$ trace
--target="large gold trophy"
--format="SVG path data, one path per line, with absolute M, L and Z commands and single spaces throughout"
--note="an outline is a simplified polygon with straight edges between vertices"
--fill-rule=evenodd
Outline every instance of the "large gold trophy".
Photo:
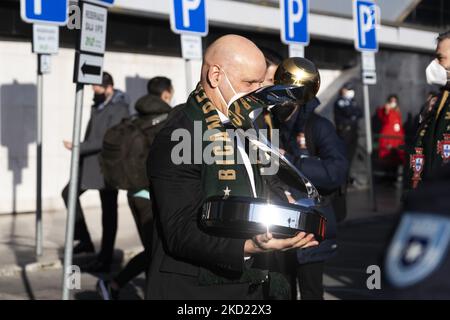
M 248 238 L 265 232 L 269 230 L 277 237 L 290 237 L 302 231 L 314 234 L 316 239 L 320 241 L 324 238 L 326 226 L 326 219 L 316 210 L 321 204 L 322 200 L 317 190 L 304 174 L 288 161 L 272 143 L 266 140 L 261 141 L 260 137 L 245 132 L 245 136 L 256 149 L 263 153 L 278 165 L 277 177 L 288 186 L 303 191 L 306 196 L 295 204 L 285 203 L 275 203 L 266 199 L 238 197 L 215 197 L 207 199 L 204 205 L 200 221 L 205 230 L 221 236 L 226 236 L 236 238 Z M 282 61 L 275 74 L 275 85 L 264 87 L 239 98 L 231 104 L 229 110 L 229 118 L 234 127 L 245 130 L 254 129 L 254 120 L 263 110 L 267 110 L 281 121 L 289 119 L 293 113 L 315 97 L 320 87 L 320 77 L 318 69 L 311 61 L 303 58 L 290 58 Z

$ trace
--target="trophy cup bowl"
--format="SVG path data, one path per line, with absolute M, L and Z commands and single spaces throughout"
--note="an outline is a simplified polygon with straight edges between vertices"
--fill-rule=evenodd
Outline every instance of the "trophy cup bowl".
M 256 235 L 269 231 L 277 238 L 285 238 L 294 236 L 300 232 L 313 233 L 318 241 L 324 240 L 326 228 L 326 219 L 319 213 L 322 200 L 317 190 L 307 177 L 292 164 L 267 140 L 263 141 L 257 137 L 246 133 L 245 136 L 258 150 L 263 152 L 278 165 L 278 176 L 289 187 L 298 189 L 305 194 L 305 198 L 298 202 L 303 204 L 274 203 L 264 199 L 245 197 L 212 197 L 205 200 L 200 217 L 200 225 L 207 231 L 219 236 L 224 236 L 234 238 L 251 238 Z M 312 100 L 316 95 L 320 87 L 320 75 L 315 65 L 309 60 L 302 58 L 290 58 L 282 61 L 275 74 L 275 85 L 261 88 L 237 99 L 229 106 L 229 118 L 234 127 L 245 130 L 254 128 L 252 115 L 266 109 L 278 118 L 288 119 L 298 108 Z

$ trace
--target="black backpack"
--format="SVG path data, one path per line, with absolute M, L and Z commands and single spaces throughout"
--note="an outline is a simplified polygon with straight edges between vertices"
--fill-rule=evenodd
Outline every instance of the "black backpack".
M 157 132 L 161 129 L 164 122 L 167 118 L 168 114 L 164 114 L 149 121 L 144 121 L 140 118 L 134 119 L 129 118 L 123 119 L 121 123 L 109 129 L 104 136 L 102 150 L 99 155 L 99 161 L 106 184 L 114 189 L 133 190 L 139 190 L 149 188 L 149 181 L 147 177 L 147 173 L 146 164 L 151 144 Z
M 335 213 L 336 219 L 338 223 L 346 219 L 347 213 L 346 192 L 347 194 L 347 183 L 338 188 L 337 190 L 330 195 L 331 199 L 331 204 Z M 314 112 L 309 117 L 305 125 L 305 140 L 309 155 L 315 156 L 319 153 L 314 143 L 313 138 L 313 127 L 318 117 Z

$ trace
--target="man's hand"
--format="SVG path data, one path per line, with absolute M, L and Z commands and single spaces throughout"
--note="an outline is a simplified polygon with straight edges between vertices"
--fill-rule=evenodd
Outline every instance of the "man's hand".
M 285 239 L 279 239 L 273 238 L 273 235 L 270 232 L 262 234 L 256 236 L 252 239 L 246 240 L 244 248 L 244 252 L 245 256 L 249 256 L 256 253 L 260 253 L 274 251 L 286 251 L 292 249 L 306 248 L 316 246 L 320 243 L 314 239 L 314 234 L 306 234 L 305 232 L 301 232 L 294 237 Z
M 63 141 L 64 146 L 66 149 L 71 151 L 73 147 L 73 146 L 72 142 L 67 141 Z

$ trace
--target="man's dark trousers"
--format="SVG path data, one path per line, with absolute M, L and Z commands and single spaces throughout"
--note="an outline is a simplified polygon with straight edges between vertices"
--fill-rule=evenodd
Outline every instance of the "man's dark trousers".
M 99 189 L 102 211 L 102 236 L 101 249 L 98 257 L 100 261 L 111 265 L 113 256 L 114 245 L 117 231 L 118 217 L 117 203 L 118 191 L 113 189 Z M 74 240 L 78 240 L 83 243 L 87 243 L 92 242 L 85 220 L 83 211 L 80 204 L 79 197 L 87 190 L 79 189 L 77 197 Z M 67 208 L 68 206 L 69 182 L 63 190 L 62 195 Z

